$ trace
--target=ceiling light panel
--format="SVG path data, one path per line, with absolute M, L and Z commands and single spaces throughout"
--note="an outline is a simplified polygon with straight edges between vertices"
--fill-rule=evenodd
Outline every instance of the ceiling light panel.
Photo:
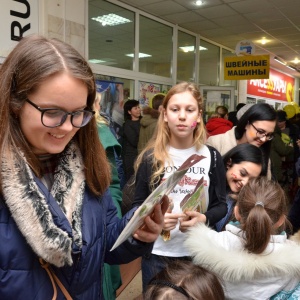
M 132 22 L 132 21 L 128 19 L 115 14 L 111 14 L 113 13 L 110 14 L 96 17 L 90 18 L 93 20 L 98 22 L 102 24 L 102 26 L 114 26 L 123 24 L 127 23 Z
M 182 50 L 184 51 L 182 52 L 193 52 L 195 48 L 194 46 L 181 46 L 183 47 L 178 47 Z M 199 50 L 202 51 L 202 50 L 206 50 L 208 49 L 202 46 L 199 46 Z
M 143 58 L 150 57 L 153 56 L 148 54 L 143 53 L 139 53 L 139 58 Z M 134 56 L 133 52 L 132 54 L 126 54 L 126 56 L 130 57 L 134 57 Z

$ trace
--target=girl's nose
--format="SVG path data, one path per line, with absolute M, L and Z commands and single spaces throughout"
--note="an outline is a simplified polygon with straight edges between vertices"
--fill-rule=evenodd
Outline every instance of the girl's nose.
M 179 113 L 179 118 L 181 119 L 185 119 L 186 117 L 186 115 L 185 110 L 180 110 Z

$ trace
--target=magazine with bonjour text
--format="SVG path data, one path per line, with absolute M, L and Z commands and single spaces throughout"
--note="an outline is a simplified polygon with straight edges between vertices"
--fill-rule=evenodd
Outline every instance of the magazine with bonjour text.
M 202 177 L 198 182 L 193 192 L 189 194 L 186 195 L 181 202 L 180 205 L 182 212 L 189 211 L 196 211 L 203 214 L 207 211 L 207 206 L 205 193 L 204 188 L 204 177 Z
M 191 166 L 195 164 L 205 157 L 194 154 L 187 159 L 180 167 L 153 191 L 139 207 L 135 212 L 133 216 L 123 230 L 113 246 L 110 251 L 111 251 L 118 247 L 122 243 L 126 240 L 139 228 L 143 226 L 145 217 L 149 215 L 153 212 L 155 204 L 160 203 L 163 196 L 169 194 Z

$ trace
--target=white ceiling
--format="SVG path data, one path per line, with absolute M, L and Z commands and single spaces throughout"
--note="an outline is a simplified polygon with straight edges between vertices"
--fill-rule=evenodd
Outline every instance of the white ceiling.
M 120 2 L 133 6 L 148 13 L 196 33 L 212 41 L 220 44 L 231 49 L 235 49 L 237 43 L 243 40 L 251 40 L 256 46 L 256 54 L 270 54 L 271 60 L 271 66 L 284 72 L 300 78 L 300 73 L 289 69 L 273 60 L 274 56 L 277 56 L 300 70 L 300 63 L 297 65 L 292 62 L 297 57 L 300 61 L 300 0 L 203 0 L 204 4 L 200 7 L 195 6 L 195 0 L 121 0 Z M 265 37 L 269 42 L 262 46 L 258 41 Z

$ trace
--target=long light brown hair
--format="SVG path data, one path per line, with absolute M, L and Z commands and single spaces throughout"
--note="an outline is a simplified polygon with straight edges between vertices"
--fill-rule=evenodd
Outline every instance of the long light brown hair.
M 27 98 L 28 94 L 33 93 L 51 76 L 66 72 L 75 78 L 80 80 L 84 83 L 88 90 L 87 103 L 87 108 L 92 110 L 95 97 L 95 80 L 91 69 L 85 60 L 74 48 L 67 44 L 55 39 L 48 39 L 44 37 L 36 35 L 32 35 L 22 39 L 7 57 L 0 69 L 0 116 L 1 120 L 0 133 L 0 157 L 7 156 L 8 153 L 12 152 L 22 157 L 21 152 L 22 152 L 33 171 L 38 177 L 42 177 L 40 163 L 37 156 L 33 153 L 30 145 L 23 134 L 20 127 L 18 115 Z M 105 152 L 99 140 L 95 118 L 93 118 L 88 124 L 79 130 L 77 132 L 73 139 L 78 145 L 82 154 L 85 168 L 86 183 L 95 195 L 99 195 L 103 193 L 109 185 L 110 181 L 110 171 Z
M 164 120 L 164 111 L 166 111 L 168 104 L 170 99 L 173 95 L 186 92 L 190 92 L 197 102 L 198 106 L 199 113 L 203 112 L 202 111 L 202 105 L 203 103 L 200 91 L 194 83 L 185 82 L 181 82 L 171 88 L 165 97 L 162 104 L 163 110 L 160 115 L 158 121 L 156 130 L 152 138 L 138 157 L 135 166 L 136 171 L 143 160 L 144 155 L 148 155 L 152 159 L 153 165 L 153 172 L 150 181 L 150 187 L 153 189 L 156 183 L 157 184 L 164 169 L 165 162 L 172 164 L 167 148 L 170 143 L 171 136 L 171 132 L 168 125 Z M 196 127 L 193 133 L 194 145 L 198 151 L 206 140 L 206 130 L 202 118 Z

